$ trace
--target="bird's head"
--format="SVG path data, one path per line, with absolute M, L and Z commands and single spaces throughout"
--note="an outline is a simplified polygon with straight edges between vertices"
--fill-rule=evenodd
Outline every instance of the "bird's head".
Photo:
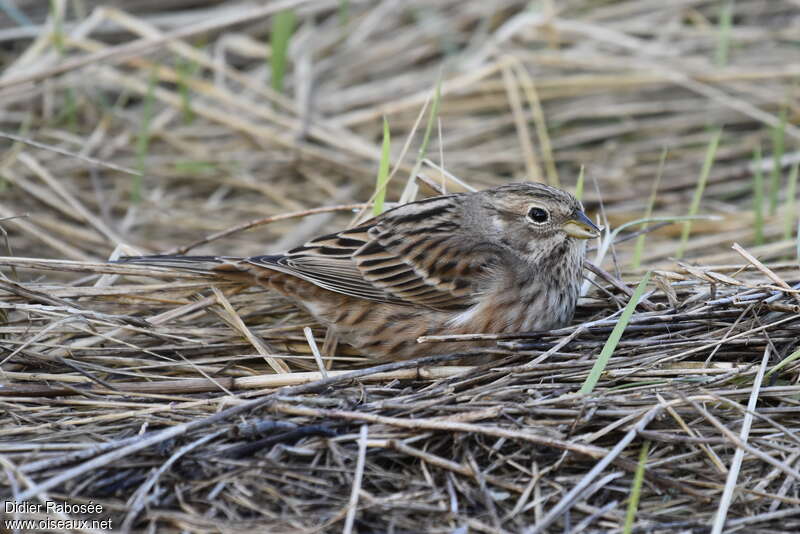
M 585 247 L 585 240 L 600 236 L 600 230 L 584 212 L 581 204 L 571 193 L 539 183 L 514 183 L 477 193 L 478 209 L 486 214 L 483 219 L 501 243 L 535 260 L 553 253 L 558 250 L 578 250 L 582 254 Z

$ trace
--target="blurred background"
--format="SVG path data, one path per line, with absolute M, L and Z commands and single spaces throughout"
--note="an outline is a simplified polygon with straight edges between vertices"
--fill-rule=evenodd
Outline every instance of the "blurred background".
M 740 257 L 728 248 L 735 241 L 748 245 L 763 261 L 797 258 L 797 163 L 800 159 L 800 4 L 797 0 L 565 1 L 359 1 L 355 0 L 247 2 L 183 0 L 131 0 L 123 2 L 6 0 L 0 3 L 0 118 L 3 134 L 0 167 L 0 223 L 9 236 L 4 255 L 75 259 L 107 258 L 120 241 L 147 253 L 169 251 L 250 220 L 322 207 L 343 206 L 326 214 L 281 220 L 198 246 L 192 252 L 246 255 L 282 250 L 352 221 L 354 203 L 368 202 L 375 192 L 386 118 L 392 174 L 385 201 L 432 195 L 443 182 L 441 167 L 461 181 L 443 179 L 447 191 L 532 179 L 580 191 L 591 213 L 614 226 L 646 217 L 718 216 L 686 225 L 660 223 L 644 242 L 632 239 L 617 246 L 612 259 L 622 270 L 662 264 L 680 256 L 704 263 L 724 263 Z

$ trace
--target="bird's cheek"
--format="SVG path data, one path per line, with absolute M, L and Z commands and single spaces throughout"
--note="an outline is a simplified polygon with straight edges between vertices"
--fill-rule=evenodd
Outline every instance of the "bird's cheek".
M 526 249 L 530 256 L 538 258 L 548 255 L 557 243 L 553 242 L 552 238 L 546 238 L 537 236 L 527 242 Z

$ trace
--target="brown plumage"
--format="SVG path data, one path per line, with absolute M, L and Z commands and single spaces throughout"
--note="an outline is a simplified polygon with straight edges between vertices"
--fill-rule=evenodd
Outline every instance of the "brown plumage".
M 151 256 L 128 258 L 124 261 L 181 268 L 243 279 L 290 296 L 322 323 L 333 328 L 339 338 L 372 358 L 392 360 L 464 349 L 450 344 L 416 344 L 418 336 L 480 332 L 497 333 L 550 329 L 562 326 L 572 319 L 579 292 L 586 239 L 598 236 L 598 228 L 586 217 L 579 202 L 569 193 L 537 183 L 517 183 L 473 193 L 462 193 L 430 198 L 396 207 L 354 228 L 322 236 L 284 254 L 245 258 L 223 257 Z

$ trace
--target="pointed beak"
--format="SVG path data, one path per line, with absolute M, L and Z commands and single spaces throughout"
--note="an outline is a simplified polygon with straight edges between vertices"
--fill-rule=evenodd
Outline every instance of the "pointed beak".
M 601 229 L 596 226 L 581 210 L 575 213 L 572 219 L 568 220 L 562 227 L 565 232 L 572 237 L 580 239 L 590 239 L 598 237 L 600 235 Z

